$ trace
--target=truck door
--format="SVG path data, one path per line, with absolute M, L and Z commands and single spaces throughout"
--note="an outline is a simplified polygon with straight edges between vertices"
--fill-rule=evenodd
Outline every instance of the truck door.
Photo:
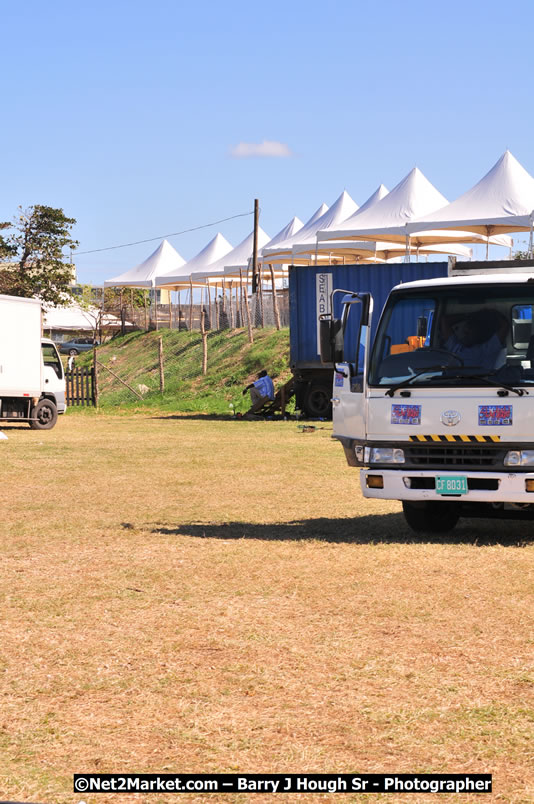
M 59 412 L 63 411 L 65 407 L 65 380 L 62 362 L 54 344 L 50 342 L 43 341 L 41 345 L 43 362 L 43 383 L 42 392 L 48 396 L 54 396 Z
M 358 298 L 351 299 L 346 296 L 343 300 L 344 307 L 343 322 L 344 333 L 342 362 L 335 363 L 334 372 L 332 401 L 333 411 L 333 435 L 364 439 L 366 435 L 366 425 L 365 421 L 367 361 L 372 311 L 372 297 L 368 294 L 359 294 Z

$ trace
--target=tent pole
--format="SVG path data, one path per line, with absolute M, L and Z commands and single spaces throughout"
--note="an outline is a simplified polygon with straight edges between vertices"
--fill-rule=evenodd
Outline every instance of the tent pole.
M 486 256 L 485 258 L 487 262 L 489 258 L 489 246 L 490 228 L 488 225 L 486 228 Z
M 532 212 L 530 218 L 530 225 L 529 244 L 529 248 L 528 255 L 530 259 L 532 259 L 533 253 L 533 239 L 534 217 L 534 212 Z
M 158 323 L 158 315 L 157 294 L 157 290 L 154 284 L 153 288 L 154 296 L 154 306 L 155 324 L 155 328 L 157 332 L 159 328 Z
M 172 312 L 172 291 L 170 290 L 168 291 L 169 295 L 169 328 L 171 331 L 173 327 Z
M 406 247 L 405 262 L 408 263 L 410 262 L 410 236 L 407 232 L 406 237 Z
M 193 309 L 192 307 L 193 303 L 193 289 L 192 278 L 190 275 L 190 300 L 189 321 L 189 331 L 192 331 Z

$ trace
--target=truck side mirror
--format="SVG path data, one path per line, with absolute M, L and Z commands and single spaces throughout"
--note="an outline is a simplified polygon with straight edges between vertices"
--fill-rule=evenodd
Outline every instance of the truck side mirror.
M 342 362 L 344 349 L 343 344 L 343 336 L 342 323 L 341 319 L 323 318 L 319 318 L 319 338 L 321 362 L 325 364 L 338 362 Z

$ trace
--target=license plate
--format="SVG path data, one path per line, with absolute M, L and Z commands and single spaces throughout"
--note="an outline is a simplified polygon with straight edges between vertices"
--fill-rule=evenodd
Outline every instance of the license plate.
M 438 494 L 443 495 L 460 495 L 468 493 L 467 480 L 467 476 L 436 476 L 435 489 Z

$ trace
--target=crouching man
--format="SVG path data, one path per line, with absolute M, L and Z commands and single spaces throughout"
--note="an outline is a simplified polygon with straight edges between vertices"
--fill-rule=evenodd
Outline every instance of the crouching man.
M 257 380 L 247 386 L 243 391 L 243 395 L 250 391 L 251 402 L 252 406 L 251 411 L 259 410 L 268 402 L 274 400 L 275 395 L 273 382 L 265 369 L 259 372 Z

